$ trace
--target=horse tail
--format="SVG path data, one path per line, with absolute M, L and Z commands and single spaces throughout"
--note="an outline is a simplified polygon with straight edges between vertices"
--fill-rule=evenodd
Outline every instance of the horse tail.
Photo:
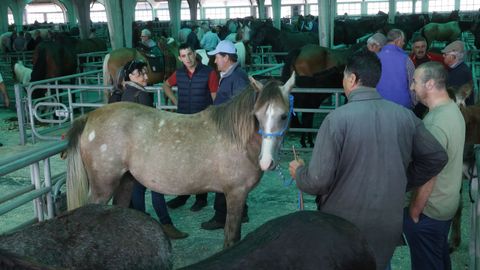
M 80 137 L 85 127 L 88 118 L 87 114 L 74 121 L 73 125 L 67 134 L 69 141 L 66 152 L 67 166 L 67 202 L 68 210 L 72 210 L 87 204 L 88 193 L 89 187 L 87 174 L 81 157 L 80 148 Z
M 107 53 L 104 59 L 102 67 L 103 69 L 103 82 L 104 86 L 105 86 L 109 85 L 112 80 L 112 78 L 108 67 L 108 63 L 110 58 L 110 53 Z M 107 89 L 105 89 L 104 92 L 104 98 L 106 102 L 108 101 L 110 94 L 109 94 Z
M 285 62 L 282 70 L 281 79 L 284 82 L 286 82 L 290 77 L 292 73 L 292 69 L 295 70 L 295 67 L 294 67 L 296 60 L 299 55 L 301 51 L 301 48 L 297 48 L 292 50 L 288 53 L 288 54 L 285 60 Z

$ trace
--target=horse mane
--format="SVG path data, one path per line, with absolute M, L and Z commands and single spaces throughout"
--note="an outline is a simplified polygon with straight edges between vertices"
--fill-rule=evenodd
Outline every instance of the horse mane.
M 221 105 L 210 107 L 210 117 L 220 132 L 225 136 L 235 145 L 240 148 L 244 148 L 252 136 L 252 135 L 258 128 L 258 123 L 254 116 L 254 112 L 270 100 L 278 100 L 281 102 L 285 103 L 282 93 L 279 89 L 279 83 L 271 79 L 263 88 L 259 93 L 251 84 L 240 93 L 228 102 Z

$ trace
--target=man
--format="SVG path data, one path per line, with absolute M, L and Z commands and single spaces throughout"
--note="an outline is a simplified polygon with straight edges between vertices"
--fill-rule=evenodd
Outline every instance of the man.
M 425 38 L 421 36 L 417 36 L 413 41 L 412 47 L 412 51 L 409 56 L 415 67 L 416 68 L 420 65 L 427 62 L 432 61 L 443 63 L 443 58 L 441 55 L 429 52 L 427 52 L 427 43 Z
M 214 29 L 211 29 L 207 28 L 208 30 L 204 35 L 200 42 L 201 47 L 207 51 L 208 52 L 214 50 L 220 41 L 220 40 L 217 34 Z
M 187 42 L 194 51 L 201 49 L 200 44 L 200 42 L 197 35 L 199 27 L 196 25 L 195 25 L 191 27 L 192 31 L 188 34 L 186 44 Z
M 382 65 L 382 69 L 380 81 L 378 82 L 377 89 L 381 96 L 386 99 L 401 105 L 409 109 L 413 107 L 412 97 L 410 91 L 410 86 L 415 68 L 412 62 L 402 49 L 405 44 L 405 36 L 402 30 L 396 29 L 391 29 L 387 35 L 387 43 L 378 54 Z
M 143 29 L 141 32 L 141 45 L 146 49 L 148 54 L 151 54 L 152 57 L 158 57 L 162 56 L 162 52 L 161 51 L 157 45 L 151 38 L 151 32 L 147 29 Z
M 464 43 L 461 41 L 454 41 L 445 47 L 442 51 L 444 59 L 444 63 L 448 66 L 448 78 L 446 84 L 447 88 L 453 88 L 454 90 L 458 90 L 461 88 L 466 87 L 471 89 L 473 86 L 472 74 L 470 68 L 464 63 L 465 49 Z M 474 96 L 472 93 L 465 101 L 466 105 L 474 105 Z
M 463 162 L 463 153 L 465 137 L 465 124 L 464 119 L 458 107 L 450 98 L 446 89 L 447 73 L 442 64 L 434 62 L 429 62 L 419 66 L 415 72 L 412 88 L 416 93 L 419 101 L 430 109 L 423 121 L 426 127 L 446 150 L 448 157 L 448 162 L 442 171 L 436 176 L 431 179 L 424 185 L 414 190 L 410 200 L 409 208 L 404 209 L 404 231 L 411 254 L 411 265 L 413 270 L 434 270 L 451 269 L 451 265 L 449 253 L 448 236 L 450 225 L 459 205 Z
M 197 62 L 197 56 L 190 44 L 185 43 L 180 45 L 178 58 L 183 63 L 183 67 L 176 70 L 165 82 L 163 86 L 165 93 L 177 107 L 177 112 L 184 114 L 193 114 L 203 110 L 212 104 L 215 98 L 218 87 L 218 77 L 216 72 L 211 67 L 203 65 L 201 62 Z M 196 201 L 189 210 L 196 212 L 200 210 L 207 205 L 207 193 L 196 194 Z M 180 195 L 166 203 L 170 208 L 175 209 L 185 204 L 190 195 Z M 175 85 L 178 85 L 178 102 L 170 87 Z
M 420 120 L 409 110 L 383 99 L 375 89 L 381 73 L 381 63 L 375 54 L 365 49 L 356 53 L 349 58 L 344 72 L 343 87 L 349 102 L 327 115 L 318 132 L 309 167 L 302 159 L 290 162 L 289 170 L 299 189 L 309 194 L 317 195 L 318 210 L 342 217 L 356 225 L 365 236 L 376 257 L 377 269 L 386 269 L 402 231 L 402 214 L 404 205 L 406 188 L 422 185 L 442 169 L 447 159 L 445 152 L 441 146 L 427 130 Z
M 387 42 L 387 39 L 384 34 L 380 33 L 375 33 L 375 34 L 368 38 L 367 41 L 367 46 L 368 50 L 373 52 L 378 53 Z
M 237 56 L 235 46 L 230 40 L 222 40 L 217 46 L 215 50 L 208 53 L 210 55 L 215 55 L 215 63 L 220 73 L 220 80 L 217 95 L 214 101 L 214 105 L 219 105 L 229 101 L 233 97 L 242 91 L 249 84 L 248 76 L 244 70 L 240 66 L 237 62 Z M 207 230 L 224 229 L 226 218 L 226 199 L 224 193 L 216 193 L 214 204 L 215 214 L 210 220 L 201 224 L 201 228 Z M 247 205 L 245 204 L 243 213 L 242 222 L 248 222 Z
M 435 61 L 443 63 L 443 58 L 441 55 L 429 52 L 427 52 L 427 43 L 425 38 L 421 36 L 417 36 L 413 41 L 412 50 L 411 54 L 409 56 L 413 63 L 416 69 L 420 65 L 427 62 L 431 61 Z M 420 102 L 415 105 L 413 110 L 415 114 L 418 117 L 422 119 L 427 112 L 427 107 Z

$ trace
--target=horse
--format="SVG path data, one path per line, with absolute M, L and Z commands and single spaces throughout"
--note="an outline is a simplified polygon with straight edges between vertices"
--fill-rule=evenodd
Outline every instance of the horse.
M 244 239 L 234 246 L 199 262 L 181 269 L 183 270 L 196 269 L 220 270 L 227 269 L 233 270 L 250 269 L 276 269 L 280 270 L 295 269 L 350 270 L 348 269 L 365 270 L 376 269 L 375 258 L 365 238 L 353 224 L 339 217 L 318 211 L 299 211 L 272 219 L 247 235 Z
M 430 47 L 430 46 L 434 40 L 439 41 L 443 41 L 452 42 L 456 40 L 460 37 L 461 31 L 459 24 L 456 20 L 451 22 L 443 23 L 429 23 L 421 29 L 421 35 L 425 38 L 427 42 L 427 46 Z
M 104 85 L 108 85 L 112 84 L 116 87 L 121 89 L 122 79 L 120 75 L 120 72 L 126 63 L 134 59 L 144 61 L 147 65 L 148 84 L 151 85 L 162 82 L 168 78 L 176 69 L 178 66 L 179 61 L 177 61 L 178 55 L 177 43 L 173 42 L 167 43 L 167 39 L 160 39 L 157 43 L 163 54 L 163 58 L 155 70 L 148 59 L 144 51 L 134 48 L 120 48 L 112 51 L 105 56 L 103 63 L 103 71 Z
M 467 97 L 469 97 L 473 90 L 472 85 L 467 84 L 457 89 L 449 89 L 452 95 L 452 92 L 457 103 L 464 118 L 466 130 L 465 137 L 464 160 L 464 174 L 470 181 L 475 175 L 476 165 L 474 147 L 475 144 L 480 144 L 480 104 L 470 105 L 472 106 L 466 106 L 465 101 Z M 463 207 L 462 199 L 456 213 L 452 221 L 449 245 L 450 252 L 452 252 L 460 246 L 461 240 L 461 218 Z
M 74 209 L 86 203 L 107 203 L 113 196 L 113 202 L 126 207 L 129 205 L 132 183 L 131 176 L 147 188 L 160 193 L 178 195 L 204 193 L 210 191 L 222 192 L 226 195 L 227 208 L 224 247 L 229 247 L 240 239 L 242 213 L 247 194 L 257 185 L 264 171 L 274 169 L 278 163 L 278 152 L 288 125 L 293 106 L 289 100 L 289 94 L 294 84 L 295 78 L 294 73 L 283 87 L 273 80 L 264 85 L 251 78 L 251 83 L 245 90 L 225 104 L 210 107 L 199 113 L 187 115 L 163 111 L 133 103 L 119 102 L 106 105 L 76 120 L 67 135 L 69 139 L 68 148 L 65 153 L 67 160 L 67 204 L 69 209 Z
M 282 72 L 282 80 L 285 80 L 292 69 L 297 75 L 296 82 L 296 86 L 300 88 L 341 88 L 344 68 L 347 58 L 358 49 L 364 46 L 364 43 L 359 43 L 347 49 L 331 49 L 317 45 L 311 44 L 305 46 L 300 49 L 290 51 L 286 59 Z M 296 107 L 316 109 L 332 94 L 326 93 L 317 93 L 313 94 L 297 93 L 293 93 Z M 302 112 L 300 121 L 299 117 L 292 118 L 292 126 L 298 126 L 302 128 L 313 128 L 314 113 Z M 302 147 L 307 147 L 305 140 L 306 138 L 311 148 L 314 146 L 312 133 L 302 133 L 300 141 Z
M 250 41 L 250 45 L 255 53 L 258 46 L 270 45 L 273 52 L 288 52 L 292 50 L 300 48 L 307 44 L 318 44 L 319 41 L 318 34 L 310 32 L 291 32 L 283 31 L 279 30 L 273 26 L 272 22 L 270 20 L 265 22 L 255 21 L 252 25 Z M 277 57 L 277 61 L 281 62 L 283 61 L 283 57 Z
M 47 40 L 40 42 L 38 46 L 34 50 L 32 58 L 33 66 L 31 76 L 31 82 L 52 78 L 75 74 L 77 71 L 77 54 L 98 51 L 104 51 L 107 49 L 105 41 L 97 38 L 80 40 L 63 34 L 57 34 L 53 40 Z M 46 90 L 42 91 L 37 91 L 32 94 L 33 99 L 44 96 Z
M 92 204 L 74 210 L 52 219 L 41 222 L 12 233 L 0 235 L 0 269 L 113 269 L 172 269 L 172 250 L 170 240 L 164 233 L 159 223 L 151 217 L 133 209 L 108 205 L 98 205 Z
M 27 84 L 30 82 L 31 78 L 32 69 L 24 66 L 22 61 L 18 61 L 14 66 L 14 73 L 16 81 L 17 81 L 22 84 Z

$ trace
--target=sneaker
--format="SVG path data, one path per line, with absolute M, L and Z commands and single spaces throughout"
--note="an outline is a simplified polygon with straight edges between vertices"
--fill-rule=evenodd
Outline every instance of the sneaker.
M 209 221 L 201 223 L 201 228 L 207 230 L 212 230 L 223 229 L 225 225 L 224 221 L 223 223 L 216 220 L 214 216 L 213 218 L 212 217 Z M 241 222 L 243 223 L 247 223 L 249 222 L 249 218 L 248 215 L 243 215 L 242 218 Z
M 178 196 L 174 198 L 167 202 L 167 206 L 172 209 L 175 209 L 181 206 L 185 205 L 188 198 L 189 197 L 185 198 L 184 196 Z
M 189 236 L 189 234 L 178 230 L 173 224 L 161 224 L 161 227 L 164 233 L 171 239 L 180 239 L 185 238 Z
M 200 211 L 203 208 L 207 205 L 207 201 L 205 200 L 196 200 L 194 204 L 191 206 L 190 210 L 194 212 Z

